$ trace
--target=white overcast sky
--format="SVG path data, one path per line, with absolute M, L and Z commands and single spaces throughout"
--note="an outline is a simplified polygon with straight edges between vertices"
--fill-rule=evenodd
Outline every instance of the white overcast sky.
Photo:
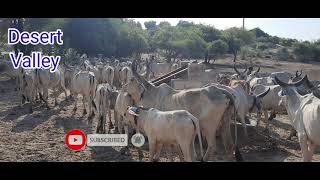
M 315 40 L 320 39 L 320 18 L 245 18 L 245 28 L 250 29 L 258 27 L 267 33 L 274 36 L 289 38 L 294 38 L 300 40 L 307 40 L 311 41 Z M 191 22 L 212 25 L 218 29 L 224 29 L 236 26 L 237 27 L 242 27 L 242 18 L 132 18 L 141 23 L 144 28 L 143 22 L 153 20 L 157 22 L 157 24 L 162 21 L 167 21 L 172 25 L 176 25 L 180 20 L 191 21 Z

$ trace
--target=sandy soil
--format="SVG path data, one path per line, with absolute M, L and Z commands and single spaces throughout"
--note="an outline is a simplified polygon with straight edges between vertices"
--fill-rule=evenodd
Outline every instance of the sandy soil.
M 75 129 L 79 129 L 87 133 L 93 133 L 96 126 L 96 116 L 92 122 L 88 122 L 87 116 L 82 116 L 82 102 L 79 98 L 78 105 L 78 110 L 73 114 L 73 100 L 65 101 L 62 93 L 58 99 L 58 105 L 53 108 L 53 98 L 50 98 L 50 110 L 46 109 L 43 104 L 38 103 L 34 108 L 34 113 L 28 114 L 28 103 L 21 107 L 19 107 L 17 92 L 13 90 L 13 81 L 0 77 L 0 161 L 103 161 L 139 161 L 138 149 L 131 145 L 129 148 L 129 154 L 124 154 L 120 153 L 121 147 L 86 147 L 83 151 L 73 152 L 66 147 L 64 139 L 69 130 Z M 248 141 L 241 143 L 241 151 L 246 161 L 300 161 L 301 157 L 300 148 L 296 137 L 291 140 L 286 140 L 289 134 L 289 121 L 287 115 L 278 115 L 276 119 L 271 122 L 270 132 L 263 132 L 264 123 L 261 123 L 260 128 L 253 128 L 250 132 Z M 293 69 L 301 68 L 301 64 L 297 63 L 279 62 L 273 62 L 264 60 L 265 66 L 263 70 L 280 69 L 283 67 Z M 148 145 L 147 143 L 142 147 L 143 156 L 142 161 L 148 161 Z M 160 161 L 170 161 L 169 155 L 165 149 L 161 155 Z M 316 154 L 313 159 L 315 161 L 320 161 L 320 150 L 317 150 Z M 173 153 L 174 161 L 180 161 L 176 153 Z M 307 68 L 314 68 L 316 67 L 306 64 L 302 64 Z M 215 159 L 223 160 L 223 156 L 217 155 Z M 226 63 L 227 61 L 219 61 L 218 59 L 217 63 Z M 276 63 L 280 63 L 282 65 L 274 67 Z

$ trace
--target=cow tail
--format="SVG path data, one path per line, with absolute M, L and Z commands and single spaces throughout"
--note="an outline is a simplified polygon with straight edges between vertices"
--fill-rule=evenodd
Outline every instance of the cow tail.
M 96 104 L 95 103 L 93 99 L 94 92 L 93 92 L 95 88 L 95 91 L 97 87 L 98 86 L 94 87 L 95 83 L 94 84 L 95 80 L 95 76 L 90 76 L 90 93 L 89 91 L 90 100 L 95 110 L 97 110 Z
M 200 130 L 199 120 L 193 116 L 192 116 L 191 120 L 195 128 L 196 132 L 198 136 L 199 144 L 200 147 L 201 161 L 203 161 L 203 148 L 201 135 Z
M 100 126 L 103 126 L 104 126 L 103 121 L 103 115 L 102 111 L 104 110 L 103 107 L 103 98 L 104 96 L 103 95 L 104 93 L 105 92 L 100 89 L 100 91 L 98 92 L 100 95 L 99 101 L 98 104 L 99 102 L 98 108 L 99 114 Z M 98 127 L 100 128 L 102 127 Z

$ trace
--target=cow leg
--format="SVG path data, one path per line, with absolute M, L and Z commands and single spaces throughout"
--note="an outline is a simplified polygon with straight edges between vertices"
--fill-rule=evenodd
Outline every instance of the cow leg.
M 267 110 L 263 110 L 264 116 L 264 122 L 267 122 L 268 120 L 268 111 Z
M 266 125 L 265 129 L 268 130 L 269 128 L 269 121 L 273 120 L 276 116 L 276 114 L 275 110 L 271 110 L 269 118 L 268 116 L 265 117 L 268 117 L 266 121 Z
M 67 91 L 66 87 L 65 86 L 63 81 L 62 88 L 63 89 L 65 96 L 65 100 L 67 101 L 68 100 Z
M 309 163 L 310 161 L 311 163 L 313 155 L 315 147 L 316 147 L 312 142 L 308 141 L 308 155 L 306 159 Z
M 170 146 L 169 144 L 168 149 L 166 153 L 167 157 L 171 160 L 169 161 L 172 162 L 174 161 L 173 156 L 174 149 L 175 149 L 173 144 L 171 145 Z
M 305 133 L 298 133 L 298 137 L 302 153 L 303 158 L 301 159 L 305 162 L 308 162 L 309 160 L 309 155 L 310 157 L 309 153 L 307 139 L 307 137 Z
M 75 92 L 74 96 L 75 100 L 74 98 L 74 106 L 73 111 L 76 112 L 77 108 L 77 94 Z
M 295 137 L 297 133 L 295 129 L 291 126 L 290 127 L 290 133 L 288 137 L 285 139 L 290 140 L 294 135 Z
M 35 87 L 35 94 L 34 92 L 35 96 L 35 101 L 38 101 L 39 100 L 38 95 L 38 89 L 39 88 Z
M 259 126 L 261 119 L 261 112 L 258 111 L 257 114 L 257 122 L 256 127 L 260 127 Z
M 34 103 L 33 104 L 34 100 L 33 102 L 34 95 L 34 91 L 33 90 L 30 94 L 30 104 L 29 113 L 32 114 L 33 112 L 33 108 L 32 107 Z
M 197 159 L 197 155 L 195 149 L 195 139 L 197 136 L 195 133 L 192 139 L 192 142 L 190 144 L 190 148 L 192 151 L 191 150 L 192 155 L 191 153 L 192 161 L 194 161 L 199 160 Z M 179 154 L 180 160 L 181 158 Z M 199 144 L 200 146 L 200 143 Z
M 92 117 L 94 117 L 95 113 L 94 112 L 92 102 L 94 101 L 89 95 L 88 100 L 89 98 L 88 104 L 88 108 L 90 115 L 89 114 L 90 119 Z
M 118 133 L 122 134 L 122 125 L 123 117 L 121 116 L 120 115 L 118 121 L 117 119 L 118 127 Z
M 82 100 L 83 104 L 83 115 L 86 115 L 87 113 L 85 105 L 86 97 L 84 95 Z
M 242 118 L 240 119 L 242 124 L 242 126 L 244 130 L 245 137 L 248 138 L 248 134 L 245 120 L 245 115 L 244 117 L 240 117 Z M 236 125 L 236 124 L 235 123 L 235 125 Z
M 207 146 L 208 144 L 207 150 L 205 154 L 203 159 L 205 160 L 203 161 L 207 161 L 211 152 L 211 151 L 215 151 L 212 153 L 215 153 L 216 145 L 216 129 L 212 129 L 204 128 L 204 133 L 207 140 Z
M 111 114 L 110 104 L 109 103 L 108 114 L 109 122 L 109 124 L 108 128 L 109 126 L 109 132 L 111 128 L 112 130 L 114 127 L 112 123 Z
M 124 146 L 126 147 L 122 148 L 122 152 L 120 153 L 124 154 L 129 151 L 129 146 Z M 127 134 L 129 138 L 129 130 L 127 125 L 124 126 L 125 134 Z
M 185 143 L 180 144 L 181 149 L 184 157 L 184 161 L 187 162 L 192 162 L 192 159 L 191 154 L 192 154 L 191 150 L 190 146 L 191 147 L 189 143 L 183 142 Z
M 44 89 L 43 92 L 43 100 L 45 101 L 47 109 L 49 109 L 48 100 L 48 89 Z
M 18 91 L 19 82 L 17 77 L 16 79 L 15 77 L 15 86 L 14 91 Z
M 156 150 L 156 141 L 152 139 L 150 139 L 149 144 L 149 152 L 150 156 L 149 157 L 149 161 L 153 162 L 154 160 L 154 158 L 153 158 L 155 154 Z
M 159 159 L 163 145 L 162 143 L 157 143 L 156 151 L 155 156 L 154 155 L 153 161 L 158 162 L 159 160 Z
M 57 106 L 58 102 L 57 104 L 57 95 L 56 88 L 53 88 L 54 102 L 54 106 Z
M 100 133 L 101 131 L 101 126 L 103 119 L 102 121 L 103 117 L 100 115 L 99 114 L 99 118 L 96 130 L 96 133 Z
M 231 157 L 232 157 L 233 153 L 233 145 L 231 133 L 230 124 L 231 123 L 225 122 L 223 124 L 222 122 L 221 133 L 221 138 L 222 138 L 225 151 L 226 154 L 228 158 Z

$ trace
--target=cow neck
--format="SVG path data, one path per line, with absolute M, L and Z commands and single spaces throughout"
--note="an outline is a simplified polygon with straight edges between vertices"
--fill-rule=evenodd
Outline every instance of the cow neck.
M 290 113 L 292 117 L 294 116 L 294 112 L 296 112 L 300 106 L 302 100 L 304 96 L 299 95 L 297 91 L 293 88 L 290 88 L 286 91 L 288 91 L 288 94 L 286 98 L 286 104 L 288 113 Z
M 143 86 L 142 90 L 143 88 L 143 90 L 140 95 L 140 97 L 139 101 L 141 102 L 143 99 L 143 98 L 145 95 L 146 90 L 144 86 Z

